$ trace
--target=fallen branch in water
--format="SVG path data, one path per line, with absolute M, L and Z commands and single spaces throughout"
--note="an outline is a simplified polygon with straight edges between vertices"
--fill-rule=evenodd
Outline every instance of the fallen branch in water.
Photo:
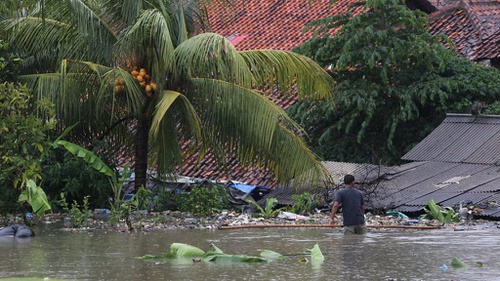
M 241 229 L 250 228 L 339 228 L 344 226 L 342 225 L 318 224 L 255 224 L 253 225 L 241 225 L 223 226 L 219 226 L 219 230 Z M 440 229 L 442 226 L 422 226 L 400 225 L 367 225 L 367 228 L 377 228 L 375 229 L 383 228 L 387 228 L 410 229 L 422 229 L 420 230 L 429 229 Z

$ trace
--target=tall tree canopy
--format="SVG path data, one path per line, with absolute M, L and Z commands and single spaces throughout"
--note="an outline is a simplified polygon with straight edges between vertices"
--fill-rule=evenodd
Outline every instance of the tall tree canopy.
M 401 0 L 370 0 L 359 2 L 351 6 L 348 13 L 313 21 L 306 27 L 314 29 L 316 37 L 293 50 L 310 57 L 321 65 L 331 69 L 331 74 L 337 82 L 336 106 L 319 102 L 302 102 L 291 109 L 291 114 L 309 131 L 314 149 L 321 157 L 329 160 L 391 164 L 397 163 L 402 155 L 410 149 L 440 123 L 449 110 L 467 110 L 476 99 L 491 103 L 497 99 L 500 79 L 498 70 L 480 66 L 454 55 L 452 43 L 444 35 L 434 36 L 428 32 L 428 18 L 425 13 L 408 9 Z
M 107 137 L 114 143 L 134 148 L 135 159 L 136 188 L 145 183 L 148 164 L 162 175 L 173 173 L 177 165 L 182 165 L 184 152 L 180 144 L 188 141 L 203 154 L 209 147 L 222 160 L 227 155 L 236 155 L 245 165 L 258 165 L 270 169 L 281 183 L 286 183 L 295 178 L 312 173 L 323 178 L 326 174 L 315 154 L 310 151 L 303 140 L 297 136 L 301 129 L 287 114 L 258 90 L 263 85 L 276 85 L 279 90 L 286 94 L 296 85 L 300 97 L 306 96 L 319 99 L 329 99 L 333 92 L 333 79 L 316 63 L 307 57 L 286 51 L 255 50 L 238 52 L 225 37 L 211 33 L 196 34 L 196 24 L 202 23 L 199 3 L 195 1 L 159 0 L 155 1 L 101 0 L 45 0 L 26 7 L 9 20 L 3 21 L 2 26 L 8 33 L 10 43 L 26 58 L 23 78 L 37 97 L 47 97 L 55 103 L 58 116 L 66 127 L 78 123 L 73 135 L 85 143 L 92 139 Z

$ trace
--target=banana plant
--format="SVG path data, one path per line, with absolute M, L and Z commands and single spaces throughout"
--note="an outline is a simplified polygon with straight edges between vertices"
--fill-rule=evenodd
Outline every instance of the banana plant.
M 275 217 L 283 208 L 276 209 L 274 208 L 278 201 L 276 198 L 267 198 L 265 207 L 263 208 L 253 200 L 246 200 L 246 202 L 247 202 L 254 205 L 259 211 L 262 216 L 267 219 L 270 218 Z
M 29 204 L 32 208 L 36 216 L 41 217 L 45 214 L 44 213 L 51 210 L 51 207 L 46 195 L 42 188 L 36 184 L 34 180 L 29 179 L 26 184 L 26 188 L 23 190 L 18 199 L 18 202 L 22 204 L 25 203 Z
M 115 206 L 123 201 L 122 194 L 123 184 L 130 175 L 129 164 L 125 165 L 124 169 L 119 179 L 112 168 L 107 165 L 96 155 L 92 152 L 76 144 L 63 140 L 57 140 L 56 145 L 64 147 L 68 151 L 74 155 L 82 159 L 94 169 L 99 172 L 107 176 L 114 195 L 113 202 Z
M 436 204 L 434 200 L 430 199 L 427 203 L 427 207 L 424 207 L 424 211 L 426 212 L 426 216 L 432 219 L 437 219 L 439 222 L 444 223 L 459 222 L 460 220 L 459 216 L 458 215 L 453 208 L 449 207 L 444 207 L 444 208 Z

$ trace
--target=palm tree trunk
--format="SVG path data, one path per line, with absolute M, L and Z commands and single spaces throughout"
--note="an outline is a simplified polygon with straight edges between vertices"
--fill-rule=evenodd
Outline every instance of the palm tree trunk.
M 150 118 L 142 116 L 138 121 L 137 134 L 136 133 L 135 162 L 135 173 L 134 194 L 142 186 L 146 187 L 147 177 L 147 170 L 148 166 L 147 162 L 148 156 L 148 141 L 150 125 Z

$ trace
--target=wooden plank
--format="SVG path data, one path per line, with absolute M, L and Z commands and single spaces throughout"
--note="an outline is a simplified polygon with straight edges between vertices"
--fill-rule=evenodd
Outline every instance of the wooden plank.
M 255 224 L 253 225 L 244 225 L 222 226 L 219 227 L 220 230 L 242 229 L 253 228 L 340 228 L 344 226 L 340 225 L 320 224 Z M 400 225 L 367 225 L 367 228 L 383 229 L 384 228 L 409 229 L 418 229 L 422 230 L 427 229 L 439 229 L 443 227 L 439 226 L 422 226 Z

